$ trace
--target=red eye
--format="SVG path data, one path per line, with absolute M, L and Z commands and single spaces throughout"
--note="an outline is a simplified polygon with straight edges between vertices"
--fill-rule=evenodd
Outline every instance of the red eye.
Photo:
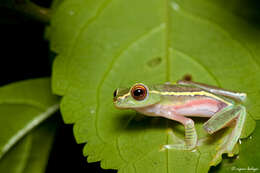
M 131 90 L 131 94 L 134 99 L 140 101 L 145 99 L 147 95 L 147 89 L 144 85 L 140 84 L 137 84 L 133 86 Z

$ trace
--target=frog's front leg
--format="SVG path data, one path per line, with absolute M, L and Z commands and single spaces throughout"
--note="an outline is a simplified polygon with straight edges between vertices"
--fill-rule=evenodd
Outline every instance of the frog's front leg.
M 243 128 L 246 116 L 246 110 L 244 106 L 240 105 L 236 105 L 234 106 L 230 106 L 226 108 L 225 108 L 217 113 L 211 118 L 203 125 L 204 129 L 210 134 L 214 133 L 220 129 L 225 127 L 231 124 L 231 122 L 235 121 L 235 123 L 234 127 L 225 144 L 222 146 L 221 153 L 226 152 L 230 155 L 232 155 L 232 151 L 240 136 Z
M 194 122 L 192 119 L 184 117 L 185 116 L 177 115 L 170 115 L 172 116 L 167 116 L 166 118 L 177 121 L 183 124 L 185 128 L 185 144 L 174 144 L 164 145 L 163 148 L 168 149 L 188 150 L 191 150 L 195 148 L 197 144 L 197 135 L 195 127 Z

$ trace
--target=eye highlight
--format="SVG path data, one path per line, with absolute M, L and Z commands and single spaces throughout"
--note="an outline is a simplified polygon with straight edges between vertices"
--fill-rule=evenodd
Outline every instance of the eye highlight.
M 148 90 L 144 85 L 140 84 L 138 84 L 134 85 L 131 89 L 131 95 L 134 99 L 139 101 L 143 100 L 147 97 L 148 91 Z

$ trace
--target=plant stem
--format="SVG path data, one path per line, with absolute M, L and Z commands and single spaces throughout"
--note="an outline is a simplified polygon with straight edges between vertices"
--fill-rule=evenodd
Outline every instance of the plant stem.
M 29 0 L 15 0 L 14 4 L 14 8 L 19 11 L 36 19 L 37 20 L 47 24 L 48 23 L 49 23 L 51 15 L 50 13 L 51 13 L 50 9 L 39 6 L 34 3 L 33 3 Z

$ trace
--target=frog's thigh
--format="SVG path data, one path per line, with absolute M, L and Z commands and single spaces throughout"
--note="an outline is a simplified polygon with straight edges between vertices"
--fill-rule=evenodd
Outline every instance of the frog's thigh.
M 241 105 L 233 106 L 231 105 L 218 112 L 206 122 L 205 122 L 203 126 L 206 131 L 210 134 L 211 134 L 217 131 L 222 128 L 227 126 L 230 122 L 236 118 L 237 118 L 237 123 L 239 122 L 237 117 L 239 116 L 243 116 L 244 117 L 246 113 L 245 108 L 245 107 Z
M 213 115 L 207 122 L 205 122 L 203 126 L 206 131 L 210 134 L 214 133 L 215 132 L 224 127 L 225 127 L 237 116 L 236 113 L 237 112 L 240 110 L 236 108 L 232 105 L 231 105 L 224 108 L 218 112 Z
M 203 125 L 204 129 L 209 133 L 211 134 L 220 129 L 226 126 L 233 120 L 237 121 L 236 122 L 234 127 L 229 137 L 225 147 L 230 153 L 237 142 L 241 134 L 244 124 L 246 116 L 246 111 L 245 107 L 241 105 L 236 105 L 238 106 L 230 107 L 229 107 L 226 109 L 217 113 Z
M 226 144 L 226 148 L 229 153 L 231 153 L 240 136 L 245 122 L 246 116 L 246 110 L 244 106 L 240 105 L 236 108 L 240 110 L 236 113 L 237 115 L 236 123 L 234 129 L 232 131 L 231 135 L 230 135 L 228 140 Z

